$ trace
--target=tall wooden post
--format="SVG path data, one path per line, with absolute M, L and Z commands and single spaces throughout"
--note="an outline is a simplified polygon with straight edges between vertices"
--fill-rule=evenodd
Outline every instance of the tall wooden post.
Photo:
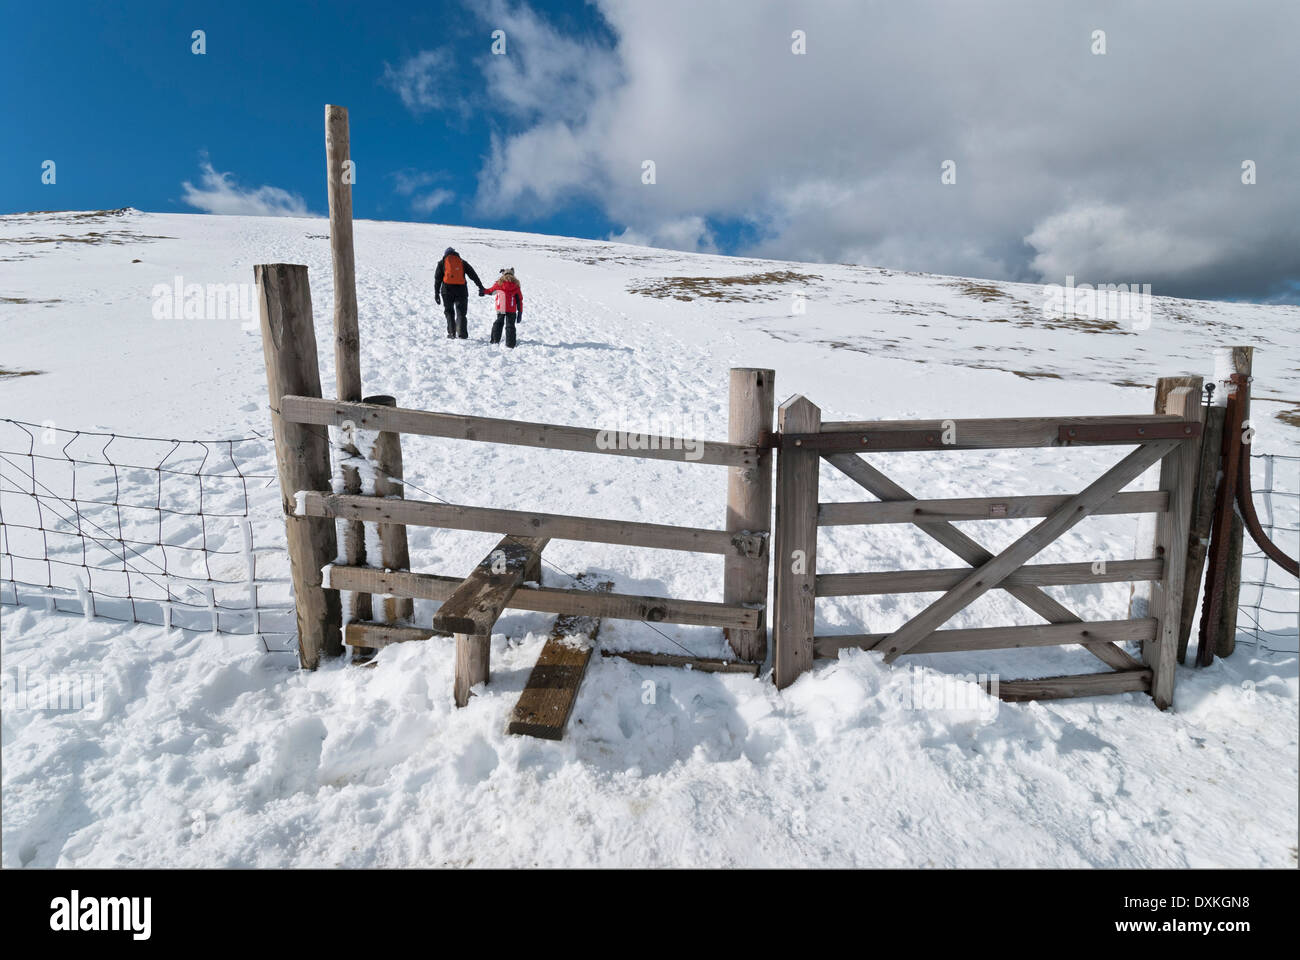
M 1230 530 L 1226 544 L 1227 568 L 1219 620 L 1214 628 L 1213 641 L 1215 652 L 1220 658 L 1230 656 L 1235 650 L 1243 548 L 1243 524 L 1234 504 L 1229 504 L 1227 508 L 1233 512 Z M 1223 349 L 1222 357 L 1216 357 L 1216 376 L 1225 377 L 1240 373 L 1249 379 L 1252 373 L 1253 347 L 1232 347 Z M 1239 398 L 1243 422 L 1249 419 L 1249 388 Z M 1242 443 L 1242 437 L 1225 437 L 1225 443 Z M 1249 458 L 1250 451 L 1248 445 L 1240 451 L 1241 458 Z M 1226 392 L 1233 389 L 1230 384 L 1222 383 L 1218 387 Z
M 1144 644 L 1143 661 L 1152 668 L 1152 696 L 1160 710 L 1172 705 L 1179 633 L 1181 625 L 1190 522 L 1201 446 L 1192 438 L 1182 442 L 1161 460 L 1160 488 L 1169 491 L 1169 508 L 1158 516 L 1154 552 L 1164 560 L 1162 578 L 1153 584 L 1149 614 L 1159 620 L 1155 636 Z M 1181 417 L 1188 424 L 1199 424 L 1204 413 L 1200 402 L 1201 378 L 1192 378 L 1192 383 L 1176 387 L 1168 392 L 1161 413 Z
M 381 430 L 376 436 L 371 454 L 374 470 L 374 494 L 379 497 L 404 498 L 403 467 L 400 433 Z M 405 524 L 378 524 L 378 532 L 381 548 L 380 564 L 385 570 L 406 571 L 410 566 L 407 530 Z M 412 618 L 414 613 L 412 598 L 386 597 L 383 602 L 385 620 L 389 623 Z M 379 395 L 364 398 L 366 403 L 396 407 L 396 401 L 393 396 Z
M 352 175 L 350 165 L 350 141 L 348 111 L 344 106 L 326 105 L 325 114 L 329 218 L 334 288 L 334 320 L 336 372 L 339 400 L 360 401 L 362 394 L 359 361 L 358 309 L 356 296 L 352 212 Z
M 362 395 L 359 360 L 359 334 L 355 279 L 352 213 L 352 180 L 348 110 L 344 106 L 325 105 L 328 198 L 334 295 L 335 362 L 338 400 L 361 401 Z M 366 561 L 364 522 L 349 519 L 343 523 L 343 556 L 350 566 L 364 566 Z M 353 495 L 362 493 L 358 468 L 344 461 L 341 468 L 344 492 Z M 352 594 L 351 619 L 364 621 L 372 619 L 370 594 Z M 345 433 L 340 445 L 344 457 L 360 457 L 355 444 Z
M 279 413 L 281 398 L 287 395 L 322 396 L 307 267 L 302 265 L 272 264 L 254 266 L 272 423 L 296 607 L 300 663 L 304 669 L 316 669 L 322 655 L 335 656 L 342 653 L 340 604 L 338 592 L 322 588 L 321 568 L 336 559 L 337 543 L 333 520 L 295 515 L 295 493 L 300 490 L 329 490 L 331 477 L 328 436 L 323 429 L 284 421 Z
M 818 498 L 820 459 L 818 452 L 787 445 L 784 440 L 776 464 L 775 531 L 773 554 L 775 573 L 775 608 L 772 621 L 774 648 L 774 680 L 778 689 L 788 686 L 813 665 Z M 797 395 L 783 403 L 778 412 L 778 426 L 782 435 L 820 432 L 821 410 L 803 396 Z
M 733 443 L 759 446 L 757 460 L 751 465 L 729 468 L 726 522 L 725 529 L 730 532 L 757 532 L 770 530 L 772 505 L 772 459 L 770 449 L 762 446 L 770 438 L 774 405 L 774 370 L 734 367 L 730 372 L 728 440 Z M 724 563 L 724 603 L 767 605 L 770 541 L 760 556 L 729 555 Z M 741 660 L 762 662 L 767 654 L 766 615 L 755 630 L 727 629 L 726 634 L 732 649 Z

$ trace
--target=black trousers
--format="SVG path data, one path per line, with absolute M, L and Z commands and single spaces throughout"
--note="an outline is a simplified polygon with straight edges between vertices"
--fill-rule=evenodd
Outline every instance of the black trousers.
M 516 313 L 498 313 L 491 331 L 491 344 L 500 344 L 503 326 L 505 330 L 505 343 L 508 348 L 514 348 L 516 344 Z
M 467 285 L 443 285 L 441 293 L 446 321 L 448 337 L 467 338 L 467 317 L 468 289 Z

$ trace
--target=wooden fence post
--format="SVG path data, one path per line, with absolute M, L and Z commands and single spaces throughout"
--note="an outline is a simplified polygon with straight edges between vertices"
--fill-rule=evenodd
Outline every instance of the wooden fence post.
M 328 198 L 334 297 L 335 364 L 338 400 L 359 401 L 362 397 L 359 361 L 359 334 L 353 241 L 351 171 L 349 166 L 350 142 L 348 111 L 344 106 L 325 105 Z M 343 555 L 350 566 L 364 566 L 366 561 L 364 522 L 350 519 L 343 524 Z M 344 493 L 355 494 L 362 492 L 358 468 L 345 460 L 341 467 Z M 370 594 L 352 594 L 351 619 L 364 621 L 372 619 Z M 342 452 L 348 458 L 361 456 L 352 439 L 345 431 L 340 444 Z
M 1180 664 L 1185 662 L 1190 633 L 1197 618 L 1198 603 L 1212 525 L 1222 445 L 1226 408 L 1216 405 L 1206 406 L 1201 443 L 1196 493 L 1194 498 L 1184 582 L 1184 592 L 1177 655 Z
M 1163 576 L 1152 585 L 1150 612 L 1159 622 L 1154 638 L 1143 645 L 1143 662 L 1153 669 L 1151 691 L 1157 706 L 1162 710 L 1172 706 L 1178 642 L 1181 625 L 1192 503 L 1196 489 L 1196 477 L 1200 459 L 1200 445 L 1190 438 L 1182 442 L 1161 460 L 1160 488 L 1169 491 L 1168 510 L 1158 515 L 1154 552 L 1164 560 Z M 1178 386 L 1168 392 L 1161 413 L 1182 417 L 1188 424 L 1201 422 L 1203 409 L 1200 403 L 1201 378 L 1192 378 L 1192 383 Z
M 280 415 L 281 398 L 286 395 L 322 396 L 307 266 L 271 263 L 254 267 L 274 439 L 296 607 L 300 662 L 304 669 L 316 669 L 322 655 L 334 656 L 342 653 L 340 604 L 338 592 L 322 588 L 321 568 L 334 561 L 338 552 L 334 521 L 296 515 L 294 494 L 300 490 L 329 490 L 331 477 L 328 436 L 323 429 L 285 421 Z
M 454 698 L 456 706 L 462 708 L 466 706 L 470 698 L 470 688 L 475 685 L 488 682 L 490 665 L 490 635 L 472 635 L 455 633 L 456 656 L 454 682 Z
M 794 682 L 800 674 L 812 667 L 814 655 L 815 592 L 818 497 L 820 458 L 816 450 L 805 450 L 783 445 L 777 457 L 773 559 L 775 567 L 775 610 L 773 618 L 774 678 L 777 688 L 783 688 Z M 796 395 L 781 405 L 778 414 L 778 428 L 782 434 L 815 433 L 820 431 L 822 411 L 803 396 Z
M 351 169 L 344 169 L 351 159 L 348 108 L 326 104 L 325 113 L 329 217 L 334 289 L 334 319 L 336 374 L 340 400 L 359 401 L 362 394 L 359 364 L 359 336 L 353 239 Z
M 379 497 L 404 498 L 403 467 L 400 433 L 380 430 L 376 435 L 371 454 L 374 470 L 374 494 Z M 392 571 L 407 571 L 410 565 L 407 531 L 405 524 L 377 524 L 381 550 L 380 567 Z M 386 623 L 413 618 L 413 599 L 387 596 L 383 602 Z M 393 396 L 380 395 L 364 398 L 366 403 L 395 407 L 397 402 Z
M 1152 595 L 1154 588 L 1151 582 L 1137 581 L 1130 586 L 1129 617 L 1139 619 L 1158 615 L 1152 611 Z M 1177 388 L 1202 383 L 1201 378 L 1193 376 L 1160 377 L 1155 384 L 1155 396 L 1152 413 L 1159 415 L 1164 413 L 1170 393 Z M 1138 517 L 1136 541 L 1137 549 L 1144 549 L 1147 544 L 1157 542 L 1157 532 L 1158 516 L 1154 514 L 1143 514 Z M 1139 481 L 1145 483 L 1145 478 Z
M 734 368 L 730 370 L 728 442 L 759 447 L 757 460 L 753 465 L 729 468 L 726 522 L 725 529 L 730 532 L 770 530 L 772 506 L 772 459 L 770 449 L 762 446 L 771 436 L 774 401 L 774 371 L 766 369 Z M 761 556 L 728 555 L 724 563 L 724 603 L 767 605 L 770 537 Z M 766 616 L 756 630 L 729 629 L 725 631 L 732 649 L 740 660 L 762 662 L 767 654 Z
M 1227 557 L 1227 573 L 1224 587 L 1219 623 L 1213 628 L 1212 641 L 1216 655 L 1222 658 L 1230 656 L 1235 649 L 1244 539 L 1242 520 L 1233 503 L 1227 507 L 1232 512 L 1231 527 L 1226 545 Z M 1253 347 L 1232 347 L 1223 349 L 1221 356 L 1216 357 L 1216 375 L 1225 377 L 1235 374 L 1243 374 L 1249 379 L 1252 373 Z M 1250 419 L 1249 389 L 1245 389 L 1239 401 L 1242 405 L 1241 415 L 1243 422 Z M 1241 443 L 1241 436 L 1224 438 L 1229 443 Z M 1250 453 L 1248 446 L 1241 450 L 1241 457 L 1248 458 Z M 1230 390 L 1230 384 L 1219 384 L 1221 390 Z

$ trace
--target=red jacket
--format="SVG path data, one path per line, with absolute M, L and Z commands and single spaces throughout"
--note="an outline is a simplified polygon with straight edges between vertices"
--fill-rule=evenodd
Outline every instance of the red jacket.
M 487 288 L 487 293 L 495 293 L 495 310 L 499 313 L 518 313 L 522 307 L 522 295 L 520 286 L 517 282 L 499 281 Z

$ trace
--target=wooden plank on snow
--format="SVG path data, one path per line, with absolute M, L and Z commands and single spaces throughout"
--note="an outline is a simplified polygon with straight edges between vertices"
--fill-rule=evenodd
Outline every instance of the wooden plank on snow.
M 596 617 L 561 615 L 557 619 L 514 709 L 506 732 L 511 734 L 531 736 L 551 740 L 561 740 L 589 662 L 601 621 Z M 596 585 L 596 591 L 607 592 L 612 588 L 612 582 L 606 581 Z

